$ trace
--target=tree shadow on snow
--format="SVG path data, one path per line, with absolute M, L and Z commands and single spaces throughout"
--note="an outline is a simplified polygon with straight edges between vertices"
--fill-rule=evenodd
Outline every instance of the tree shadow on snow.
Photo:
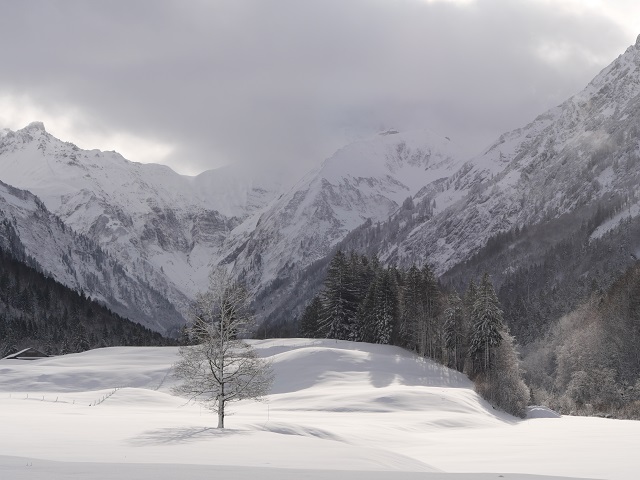
M 445 367 L 429 359 L 408 353 L 394 355 L 392 363 L 388 361 L 389 357 L 387 354 L 384 362 L 377 361 L 373 354 L 371 362 L 377 366 L 369 371 L 371 385 L 377 388 L 385 387 L 395 383 L 406 386 L 421 386 L 455 388 L 473 388 L 472 384 L 466 376 L 454 370 Z
M 243 435 L 250 432 L 239 430 L 220 429 L 211 427 L 177 427 L 175 428 L 165 428 L 146 431 L 128 441 L 133 445 L 139 446 L 160 445 L 171 445 L 191 443 L 210 439 L 227 437 L 233 435 Z

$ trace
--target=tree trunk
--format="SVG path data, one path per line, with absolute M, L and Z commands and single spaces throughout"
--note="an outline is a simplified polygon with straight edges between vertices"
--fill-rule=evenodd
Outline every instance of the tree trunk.
M 224 411 L 225 403 L 223 398 L 219 398 L 218 409 L 218 423 L 217 428 L 222 429 L 224 429 Z

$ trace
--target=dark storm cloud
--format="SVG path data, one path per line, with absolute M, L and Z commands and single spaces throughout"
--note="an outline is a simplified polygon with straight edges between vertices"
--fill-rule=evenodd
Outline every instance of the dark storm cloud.
M 122 132 L 175 147 L 167 162 L 179 169 L 201 170 L 230 161 L 253 167 L 286 166 L 296 172 L 327 155 L 350 137 L 372 133 L 384 125 L 403 129 L 426 127 L 456 139 L 468 152 L 477 152 L 502 132 L 520 126 L 582 88 L 585 83 L 635 39 L 601 14 L 558 9 L 558 2 L 495 0 L 481 0 L 465 5 L 414 0 L 313 0 L 231 0 L 190 2 L 132 1 L 87 2 L 81 1 L 4 2 L 0 25 L 1 62 L 0 95 L 25 96 L 44 110 L 61 113 L 74 111 L 73 128 L 101 133 Z

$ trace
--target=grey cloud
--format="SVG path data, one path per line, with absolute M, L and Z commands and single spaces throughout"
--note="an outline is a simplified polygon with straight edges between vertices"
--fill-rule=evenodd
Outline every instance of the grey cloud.
M 328 154 L 352 136 L 371 133 L 383 125 L 406 129 L 426 127 L 456 139 L 470 154 L 478 151 L 507 129 L 516 128 L 581 89 L 585 83 L 635 39 L 627 38 L 616 25 L 598 15 L 573 16 L 534 1 L 482 0 L 467 6 L 411 0 L 330 0 L 303 2 L 296 0 L 229 0 L 212 2 L 130 1 L 90 2 L 78 1 L 6 2 L 0 22 L 0 43 L 3 47 L 0 93 L 25 94 L 44 107 L 82 111 L 79 127 L 105 131 L 118 130 L 177 145 L 170 163 L 190 163 L 201 170 L 228 160 L 257 168 L 286 168 L 296 174 Z M 537 53 L 544 44 L 561 46 L 570 53 L 562 63 L 545 62 Z M 606 59 L 601 65 L 590 58 Z

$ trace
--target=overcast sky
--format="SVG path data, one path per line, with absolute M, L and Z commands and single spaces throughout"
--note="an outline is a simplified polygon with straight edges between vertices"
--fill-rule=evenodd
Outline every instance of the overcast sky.
M 298 175 L 347 142 L 374 134 L 382 128 L 412 129 L 427 128 L 452 138 L 470 155 L 479 152 L 503 132 L 518 127 L 582 89 L 594 76 L 633 43 L 640 32 L 640 1 L 634 0 L 340 0 L 58 1 L 0 0 L 0 127 L 21 128 L 32 120 L 42 120 L 52 134 L 83 147 L 118 151 L 133 161 L 166 163 L 180 173 L 193 174 L 231 162 L 259 171 L 267 168 Z

